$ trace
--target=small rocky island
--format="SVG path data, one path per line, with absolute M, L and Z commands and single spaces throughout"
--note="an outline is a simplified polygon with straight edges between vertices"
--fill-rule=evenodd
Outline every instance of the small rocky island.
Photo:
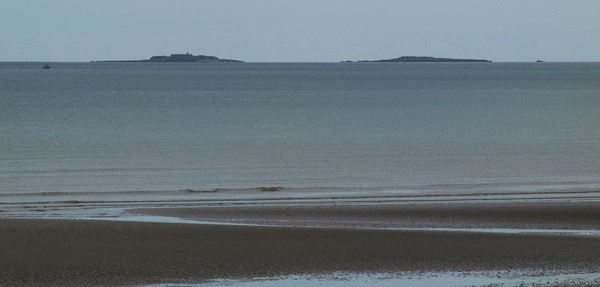
M 398 58 L 379 60 L 362 60 L 357 62 L 491 62 L 493 61 L 482 59 L 467 59 L 445 58 L 438 58 L 426 56 L 403 56 Z M 354 62 L 352 61 L 343 61 L 346 62 Z
M 237 63 L 241 63 L 244 61 L 229 59 L 221 59 L 215 56 L 195 55 L 188 53 L 184 54 L 172 54 L 169 56 L 152 56 L 151 58 L 143 60 L 124 60 L 102 61 L 99 62 L 220 62 Z

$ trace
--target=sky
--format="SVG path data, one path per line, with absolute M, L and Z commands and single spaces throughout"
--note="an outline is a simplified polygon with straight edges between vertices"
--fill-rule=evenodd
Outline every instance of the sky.
M 398 0 L 205 0 L 109 0 L 95 1 L 73 0 L 0 0 L 0 61 L 80 61 L 146 59 L 152 56 L 187 52 L 197 55 L 207 55 L 253 62 L 334 62 L 346 60 L 371 60 L 395 58 L 402 56 L 425 56 L 486 59 L 498 62 L 527 61 L 600 61 L 600 0 L 423 0 L 406 1 Z

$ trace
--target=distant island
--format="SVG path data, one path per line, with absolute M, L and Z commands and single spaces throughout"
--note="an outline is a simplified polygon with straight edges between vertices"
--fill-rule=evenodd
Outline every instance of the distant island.
M 231 59 L 221 59 L 215 56 L 197 55 L 188 53 L 184 54 L 172 54 L 169 56 L 153 56 L 148 59 L 140 60 L 118 60 L 96 61 L 91 62 L 151 62 L 155 63 L 170 62 L 214 62 L 237 63 L 243 63 L 243 61 Z M 389 63 L 400 62 L 493 62 L 485 59 L 469 59 L 447 58 L 439 58 L 427 56 L 403 56 L 397 58 L 378 60 L 361 60 L 356 62 L 385 62 Z M 350 63 L 356 61 L 341 61 L 344 63 Z
M 466 59 L 444 58 L 438 58 L 426 56 L 403 56 L 398 58 L 379 60 L 362 60 L 357 62 L 491 62 L 493 61 L 482 59 Z M 352 61 L 343 61 L 346 62 L 354 62 Z
M 153 62 L 157 63 L 164 62 L 230 62 L 241 63 L 244 61 L 229 59 L 221 59 L 215 56 L 195 55 L 188 53 L 184 54 L 172 54 L 169 56 L 152 56 L 151 58 L 143 60 L 120 60 L 98 61 L 99 62 Z

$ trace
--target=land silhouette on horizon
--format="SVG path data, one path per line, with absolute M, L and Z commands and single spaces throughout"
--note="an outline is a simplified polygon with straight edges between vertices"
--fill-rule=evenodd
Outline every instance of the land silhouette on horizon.
M 471 59 L 449 58 L 439 58 L 428 56 L 403 56 L 397 58 L 377 60 L 361 60 L 356 62 L 493 62 L 486 59 Z M 353 61 L 343 61 L 346 62 L 355 62 Z
M 238 63 L 242 63 L 245 61 L 230 59 L 222 59 L 215 56 L 199 55 L 195 55 L 188 53 L 184 54 L 172 54 L 168 56 L 161 55 L 153 56 L 148 59 L 138 60 L 114 60 L 92 61 L 93 62 L 151 62 L 155 63 L 168 62 L 215 62 Z M 397 58 L 374 60 L 365 60 L 353 61 L 351 60 L 341 61 L 342 63 L 363 62 L 374 62 L 372 63 L 381 62 L 389 63 L 400 62 L 492 62 L 491 60 L 483 59 L 473 59 L 451 58 L 440 58 L 429 56 L 402 56 Z
M 148 59 L 140 60 L 118 60 L 96 61 L 99 62 L 235 62 L 240 63 L 244 61 L 229 59 L 221 59 L 215 56 L 195 55 L 188 53 L 185 54 L 172 54 L 169 56 L 160 55 L 158 56 L 153 56 Z

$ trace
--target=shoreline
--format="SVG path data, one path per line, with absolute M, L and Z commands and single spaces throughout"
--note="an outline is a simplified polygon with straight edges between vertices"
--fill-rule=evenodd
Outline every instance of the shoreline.
M 260 277 L 333 274 L 339 272 L 366 274 L 416 272 L 509 272 L 515 270 L 532 270 L 541 275 L 595 273 L 600 267 L 600 237 L 557 234 L 486 233 L 454 231 L 375 229 L 361 229 L 361 226 L 383 225 L 406 226 L 408 222 L 420 227 L 453 225 L 474 228 L 485 222 L 484 228 L 492 228 L 501 224 L 518 228 L 533 226 L 560 227 L 563 223 L 600 231 L 599 223 L 593 222 L 600 203 L 510 203 L 503 208 L 500 204 L 426 204 L 353 206 L 269 206 L 156 208 L 129 210 L 130 214 L 151 214 L 176 217 L 189 220 L 216 219 L 224 223 L 232 220 L 274 222 L 287 218 L 282 226 L 250 226 L 221 224 L 136 222 L 101 220 L 0 218 L 0 286 L 137 286 L 150 284 L 171 283 L 197 284 L 218 279 L 250 279 Z M 331 226 L 308 227 L 316 221 L 329 222 Z
M 323 202 L 319 204 L 299 202 L 291 202 L 275 204 L 228 204 L 201 206 L 156 206 L 148 208 L 133 208 L 126 211 L 129 216 L 151 216 L 169 218 L 183 222 L 198 222 L 208 224 L 220 224 L 274 227 L 325 228 L 341 228 L 370 230 L 415 229 L 431 230 L 486 229 L 501 230 L 593 230 L 600 231 L 600 201 L 543 201 L 506 201 L 502 202 L 488 201 L 404 202 L 400 203 L 394 202 Z
M 242 279 L 262 277 L 343 272 L 372 273 L 411 271 L 415 272 L 521 270 L 557 271 L 564 270 L 581 273 L 592 272 L 600 267 L 600 239 L 563 236 L 507 235 L 412 231 L 377 231 L 270 227 L 266 228 L 257 227 L 97 221 L 6 219 L 0 221 L 2 244 L 5 249 L 0 261 L 1 284 L 16 286 L 54 285 L 59 286 L 123 286 L 164 283 L 200 283 L 215 279 Z

